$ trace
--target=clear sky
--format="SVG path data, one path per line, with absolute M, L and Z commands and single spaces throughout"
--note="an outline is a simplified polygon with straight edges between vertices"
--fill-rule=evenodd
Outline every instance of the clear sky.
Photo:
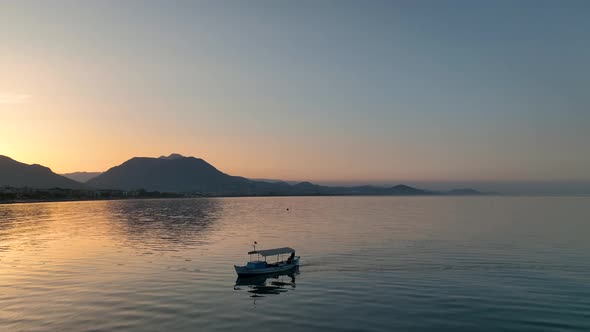
M 241 176 L 319 181 L 479 181 L 590 180 L 590 1 L 127 1 L 0 1 L 0 152 L 22 162 L 43 164 L 58 172 L 103 171 L 134 156 L 157 156 L 174 152 L 201 157 L 227 173 Z

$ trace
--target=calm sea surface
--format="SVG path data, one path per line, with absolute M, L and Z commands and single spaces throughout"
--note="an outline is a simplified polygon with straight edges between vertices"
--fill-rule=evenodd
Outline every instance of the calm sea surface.
M 225 331 L 241 329 L 255 331 L 590 331 L 590 197 L 294 197 L 285 198 L 234 198 L 76 202 L 0 205 L 0 331 Z M 232 264 L 244 263 L 255 239 L 261 248 L 293 246 L 302 257 L 299 273 L 260 280 L 237 280 Z

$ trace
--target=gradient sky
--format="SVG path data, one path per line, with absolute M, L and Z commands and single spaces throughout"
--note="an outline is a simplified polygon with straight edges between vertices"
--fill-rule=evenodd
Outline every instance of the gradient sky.
M 174 152 L 201 157 L 227 173 L 241 176 L 322 181 L 479 181 L 590 180 L 590 1 L 275 1 L 70 1 L 1 1 L 0 10 L 0 152 L 22 162 L 43 164 L 58 172 L 103 171 L 134 156 L 157 156 Z

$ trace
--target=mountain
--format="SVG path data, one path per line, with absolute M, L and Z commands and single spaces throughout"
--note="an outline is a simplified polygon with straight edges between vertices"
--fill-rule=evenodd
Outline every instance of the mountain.
M 176 153 L 173 153 L 168 156 L 160 156 L 159 159 L 171 160 L 185 158 L 185 157 L 181 155 Z
M 137 190 L 136 189 L 154 190 L 166 192 L 184 192 L 210 194 L 227 194 L 247 192 L 251 181 L 244 178 L 227 175 L 201 159 L 192 157 L 186 157 L 176 154 L 172 154 L 167 157 L 163 156 L 158 158 L 138 157 L 133 158 L 118 166 L 112 168 L 87 182 L 92 187 L 108 189 Z
M 42 189 L 50 188 L 79 189 L 86 188 L 83 184 L 55 173 L 49 168 L 36 164 L 31 165 L 18 162 L 6 156 L 0 155 L 0 186 L 21 187 L 28 187 Z
M 157 158 L 137 157 L 131 159 L 118 166 L 112 168 L 87 182 L 88 185 L 96 188 L 105 189 L 135 190 L 139 189 L 209 195 L 360 195 L 417 195 L 436 194 L 432 192 L 403 185 L 388 187 L 360 186 L 356 187 L 331 187 L 318 185 L 308 182 L 303 182 L 292 184 L 280 181 L 275 182 L 252 180 L 237 176 L 231 176 L 220 171 L 202 159 L 174 154 Z
M 84 183 L 88 181 L 90 179 L 102 174 L 102 172 L 72 172 L 74 173 L 70 173 L 60 174 L 63 176 L 76 181 L 79 182 Z

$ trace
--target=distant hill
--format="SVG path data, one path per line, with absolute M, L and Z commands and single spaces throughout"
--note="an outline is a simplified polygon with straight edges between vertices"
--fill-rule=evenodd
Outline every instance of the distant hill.
M 274 179 L 258 178 L 249 178 L 249 180 L 256 181 L 272 183 L 284 183 L 291 184 L 291 185 L 299 183 L 301 181 L 286 181 L 278 179 Z
M 416 188 L 405 185 L 398 185 L 390 187 L 384 187 L 364 185 L 366 186 L 342 187 L 317 186 L 322 194 L 331 195 L 436 195 L 440 193 Z
M 102 174 L 102 172 L 72 172 L 74 173 L 70 173 L 60 174 L 63 176 L 76 181 L 79 182 L 84 183 L 88 181 L 90 179 Z
M 6 156 L 0 155 L 0 186 L 21 187 L 27 187 L 43 189 L 48 188 L 81 189 L 86 188 L 83 184 L 63 176 L 57 174 L 53 172 L 49 168 L 36 164 L 30 165 L 16 161 Z
M 461 188 L 459 189 L 453 189 L 446 192 L 447 195 L 485 195 L 487 194 L 471 188 Z

